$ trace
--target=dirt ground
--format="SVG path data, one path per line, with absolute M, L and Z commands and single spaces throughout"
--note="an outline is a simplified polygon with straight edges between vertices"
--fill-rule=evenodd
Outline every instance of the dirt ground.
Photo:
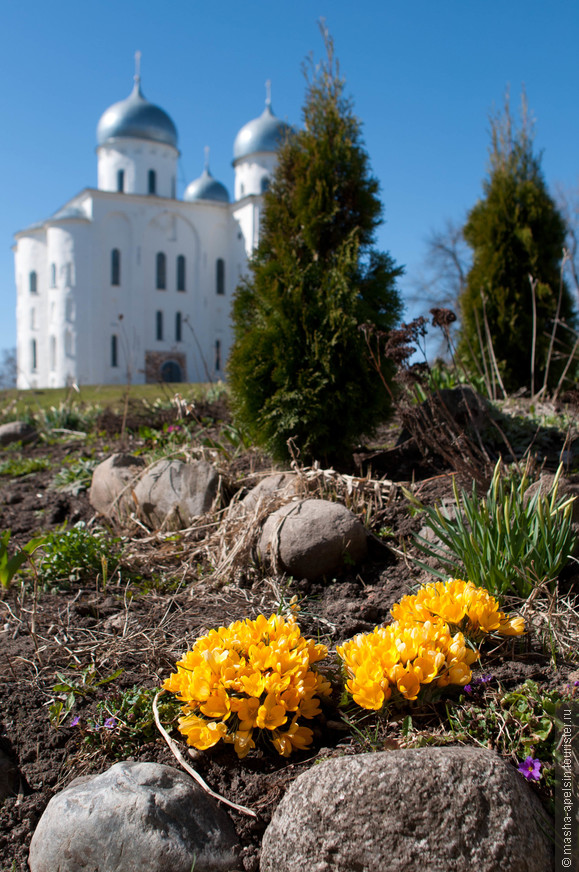
M 369 631 L 387 619 L 391 605 L 426 579 L 405 554 L 409 537 L 424 521 L 412 516 L 398 483 L 420 481 L 420 499 L 431 504 L 451 495 L 450 471 L 426 466 L 416 458 L 398 459 L 396 466 L 384 471 L 394 483 L 389 500 L 371 517 L 375 537 L 367 562 L 338 578 L 315 583 L 265 576 L 253 568 L 226 585 L 215 585 L 202 554 L 202 533 L 192 531 L 177 542 L 165 541 L 142 529 L 129 530 L 125 561 L 105 586 L 98 575 L 69 583 L 67 590 L 46 587 L 29 572 L 21 583 L 18 577 L 0 601 L 0 747 L 5 764 L 0 773 L 11 789 L 0 806 L 0 869 L 4 872 L 26 871 L 30 838 L 50 798 L 78 775 L 102 772 L 120 758 L 178 764 L 150 721 L 151 694 L 173 670 L 175 662 L 206 630 L 246 617 L 273 613 L 297 595 L 300 603 L 299 622 L 303 634 L 318 637 L 332 649 L 356 633 Z M 340 720 L 337 710 L 329 703 L 315 732 L 313 748 L 286 759 L 257 750 L 239 762 L 231 746 L 218 746 L 200 755 L 193 764 L 214 791 L 257 812 L 256 820 L 231 811 L 241 844 L 243 869 L 253 872 L 258 869 L 261 837 L 274 810 L 291 781 L 320 757 L 369 750 L 362 740 Z M 100 460 L 119 449 L 114 417 L 100 422 L 100 430 L 88 441 L 61 434 L 57 440 L 40 441 L 22 450 L 26 457 L 49 458 L 51 467 L 19 477 L 0 476 L 1 530 L 11 530 L 11 547 L 21 546 L 37 533 L 82 521 L 96 523 L 86 489 L 76 494 L 53 489 L 54 474 L 78 455 Z M 548 655 L 531 637 L 491 656 L 485 667 L 508 690 L 530 677 L 553 688 L 563 684 L 572 665 L 560 662 L 555 670 Z M 241 452 L 229 462 L 229 473 L 248 488 L 268 464 L 267 457 Z M 54 707 L 68 695 L 54 689 L 64 679 L 76 687 L 72 710 L 58 722 Z M 139 436 L 137 429 L 125 433 L 123 447 L 129 451 L 143 448 L 149 437 Z M 146 714 L 136 704 L 119 715 L 121 700 L 137 699 L 140 687 L 147 691 Z M 389 728 L 382 747 L 395 747 L 402 742 L 396 721 Z M 568 572 L 564 581 L 567 590 L 579 590 L 578 579 Z M 104 721 L 117 714 L 115 728 L 106 729 Z

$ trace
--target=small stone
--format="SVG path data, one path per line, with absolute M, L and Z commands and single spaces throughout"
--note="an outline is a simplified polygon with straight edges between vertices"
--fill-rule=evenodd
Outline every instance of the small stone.
M 356 516 L 341 504 L 324 500 L 309 499 L 291 502 L 272 513 L 265 522 L 257 548 L 260 559 L 271 564 L 276 569 L 298 578 L 316 579 L 326 575 L 335 575 L 342 571 L 346 565 L 353 565 L 366 558 L 368 545 L 366 530 Z
M 0 446 L 4 446 L 16 442 L 28 443 L 32 441 L 36 438 L 37 434 L 35 429 L 27 423 L 22 421 L 14 421 L 0 425 Z

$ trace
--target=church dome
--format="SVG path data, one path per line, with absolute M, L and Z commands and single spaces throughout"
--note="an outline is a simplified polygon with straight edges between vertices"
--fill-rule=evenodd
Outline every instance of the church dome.
M 97 141 L 100 146 L 112 138 L 122 137 L 137 138 L 170 145 L 177 148 L 177 130 L 170 116 L 162 109 L 146 100 L 141 92 L 140 79 L 136 75 L 134 87 L 129 97 L 110 106 L 100 118 L 97 128 Z
M 205 200 L 229 203 L 229 195 L 225 186 L 211 175 L 207 166 L 205 168 L 201 176 L 190 183 L 186 189 L 183 198 L 186 201 L 193 202 L 191 201 Z
M 234 163 L 257 152 L 276 152 L 287 133 L 291 130 L 290 125 L 276 117 L 273 113 L 269 99 L 261 116 L 246 123 L 237 134 L 234 144 Z

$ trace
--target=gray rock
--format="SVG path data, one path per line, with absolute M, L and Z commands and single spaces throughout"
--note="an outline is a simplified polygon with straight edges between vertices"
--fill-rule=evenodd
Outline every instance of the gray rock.
M 290 496 L 298 492 L 299 485 L 299 481 L 296 474 L 287 472 L 283 472 L 270 475 L 261 480 L 255 487 L 250 490 L 240 503 L 246 513 L 254 513 L 258 507 L 266 506 L 268 502 L 278 496 Z
M 21 421 L 14 421 L 0 425 L 0 446 L 5 446 L 18 441 L 25 443 L 33 441 L 37 435 L 36 430 L 31 426 L 25 422 Z
M 194 518 L 210 510 L 217 493 L 219 476 L 213 466 L 205 461 L 187 463 L 177 460 L 161 460 L 147 470 L 136 485 L 134 493 L 142 519 L 153 528 L 180 529 L 187 527 Z
M 298 578 L 316 579 L 324 575 L 332 575 L 341 571 L 347 563 L 358 563 L 366 557 L 368 544 L 366 530 L 359 520 L 341 504 L 324 500 L 309 499 L 291 502 L 272 513 L 265 522 L 257 547 L 258 555 L 263 562 L 268 562 L 275 568 Z
M 518 772 L 490 750 L 470 747 L 448 747 L 401 750 L 332 759 L 308 770 L 295 780 L 277 809 L 263 837 L 260 872 L 461 872 L 496 872 L 503 869 L 513 872 L 549 872 L 554 866 L 549 836 L 552 826 L 535 795 Z
M 142 458 L 123 453 L 119 453 L 111 456 L 101 463 L 94 469 L 89 496 L 90 503 L 96 511 L 108 517 L 123 517 L 135 510 L 136 506 L 132 493 L 139 476 L 143 471 L 145 463 Z
M 190 872 L 194 862 L 195 872 L 229 872 L 236 867 L 237 842 L 233 825 L 227 814 L 185 773 L 164 765 L 135 762 L 120 762 L 101 775 L 77 779 L 51 799 L 35 831 L 30 846 L 29 863 L 31 872 Z

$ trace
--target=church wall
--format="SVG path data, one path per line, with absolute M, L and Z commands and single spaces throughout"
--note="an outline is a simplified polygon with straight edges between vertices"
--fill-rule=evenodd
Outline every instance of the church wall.
M 19 236 L 15 248 L 15 269 L 17 280 L 17 333 L 18 367 L 17 386 L 23 389 L 48 386 L 45 376 L 48 372 L 48 316 L 46 235 L 43 229 Z M 30 280 L 32 272 L 36 277 L 35 281 Z

